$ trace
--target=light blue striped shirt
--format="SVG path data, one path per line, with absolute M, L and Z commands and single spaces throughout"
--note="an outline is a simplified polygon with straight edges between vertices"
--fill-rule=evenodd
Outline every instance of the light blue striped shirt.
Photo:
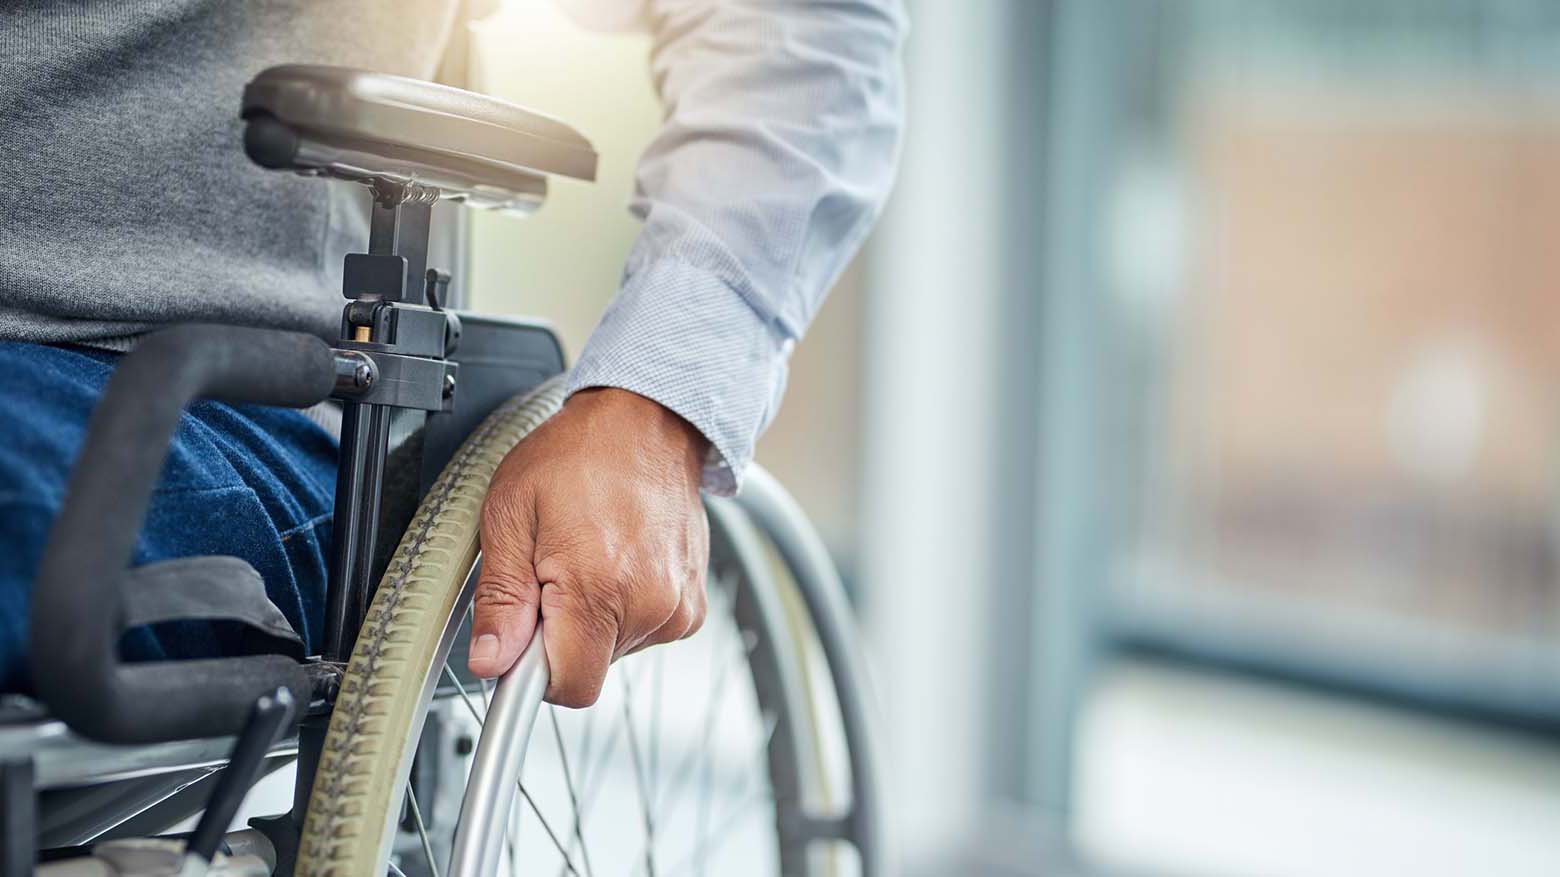
M 719 495 L 735 492 L 761 432 L 777 411 L 786 381 L 788 355 L 881 210 L 894 176 L 904 118 L 900 53 L 907 27 L 900 0 L 557 0 L 574 17 L 591 27 L 646 27 L 654 38 L 650 69 L 667 113 L 664 126 L 640 160 L 631 210 L 645 223 L 623 271 L 622 286 L 572 369 L 568 390 L 607 386 L 631 390 L 674 410 L 701 431 L 713 445 L 704 472 L 704 488 Z

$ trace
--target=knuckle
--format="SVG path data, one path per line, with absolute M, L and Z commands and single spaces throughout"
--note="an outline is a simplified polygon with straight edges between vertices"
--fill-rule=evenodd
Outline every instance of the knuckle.
M 594 642 L 609 647 L 616 643 L 623 624 L 623 617 L 619 605 L 620 601 L 607 594 L 581 595 L 567 599 L 563 608 L 566 614 L 570 615 L 581 633 Z
M 544 551 L 543 542 L 549 538 L 544 534 L 539 541 L 535 563 L 534 567 L 539 581 L 554 584 L 563 584 L 570 580 L 569 570 L 570 564 L 567 555 L 552 549 Z
M 699 631 L 705 623 L 708 612 L 708 602 L 701 587 L 696 593 L 695 598 L 690 601 L 691 605 L 689 611 L 690 617 L 688 627 L 682 634 L 682 638 L 690 637 Z
M 529 517 L 530 506 L 524 486 L 513 479 L 500 480 L 495 477 L 482 503 L 480 522 L 482 529 L 502 534 L 509 534 L 522 530 Z
M 539 565 L 544 562 L 560 574 L 566 574 L 569 568 L 588 563 L 592 553 L 591 547 L 593 532 L 589 520 L 579 520 L 565 513 L 549 513 L 539 520 L 537 530 L 537 551 L 539 558 Z
M 586 583 L 571 579 L 548 579 L 542 585 L 542 600 L 544 608 L 553 613 L 593 625 L 606 621 L 602 616 L 610 614 L 601 597 Z
M 707 580 L 708 556 L 691 563 L 687 568 L 684 580 L 686 589 L 696 594 L 700 600 L 704 599 Z
M 704 612 L 697 614 L 690 625 L 682 634 L 680 639 L 687 639 L 692 637 L 698 633 L 704 625 L 706 617 Z
M 694 610 L 685 601 L 678 606 L 667 620 L 655 633 L 651 639 L 657 644 L 663 644 L 676 641 L 685 636 L 688 629 L 694 619 Z
M 648 589 L 641 605 L 645 620 L 655 627 L 660 627 L 675 619 L 682 606 L 680 589 L 671 583 L 663 580 Z

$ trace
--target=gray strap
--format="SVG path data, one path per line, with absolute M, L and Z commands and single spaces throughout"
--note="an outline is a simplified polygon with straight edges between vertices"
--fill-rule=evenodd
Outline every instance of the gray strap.
M 222 620 L 239 622 L 288 644 L 291 655 L 301 658 L 303 649 L 301 640 L 283 614 L 268 598 L 263 579 L 255 569 L 242 559 L 225 556 L 202 556 L 172 559 L 127 570 L 123 583 L 125 596 L 122 626 L 128 628 L 161 622 L 184 620 Z

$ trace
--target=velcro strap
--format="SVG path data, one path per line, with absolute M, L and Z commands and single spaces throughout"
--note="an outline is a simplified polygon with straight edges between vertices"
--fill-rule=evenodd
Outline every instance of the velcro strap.
M 266 650 L 303 659 L 303 643 L 284 615 L 268 598 L 262 576 L 243 559 L 227 556 L 198 556 L 157 562 L 128 570 L 123 581 L 124 593 L 122 629 L 170 621 L 209 620 L 238 622 L 277 641 L 279 647 Z

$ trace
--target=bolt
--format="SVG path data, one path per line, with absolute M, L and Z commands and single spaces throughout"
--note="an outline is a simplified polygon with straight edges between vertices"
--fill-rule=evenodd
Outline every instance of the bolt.
M 452 398 L 456 389 L 456 380 L 454 374 L 446 374 L 444 378 L 443 389 L 443 398 L 448 399 Z
M 458 756 L 465 756 L 471 754 L 474 749 L 474 742 L 473 738 L 467 735 L 461 735 L 455 742 L 455 751 Z
M 335 387 L 338 392 L 357 394 L 369 388 L 377 380 L 377 371 L 372 361 L 365 355 L 356 351 L 336 351 L 334 360 L 335 368 Z

